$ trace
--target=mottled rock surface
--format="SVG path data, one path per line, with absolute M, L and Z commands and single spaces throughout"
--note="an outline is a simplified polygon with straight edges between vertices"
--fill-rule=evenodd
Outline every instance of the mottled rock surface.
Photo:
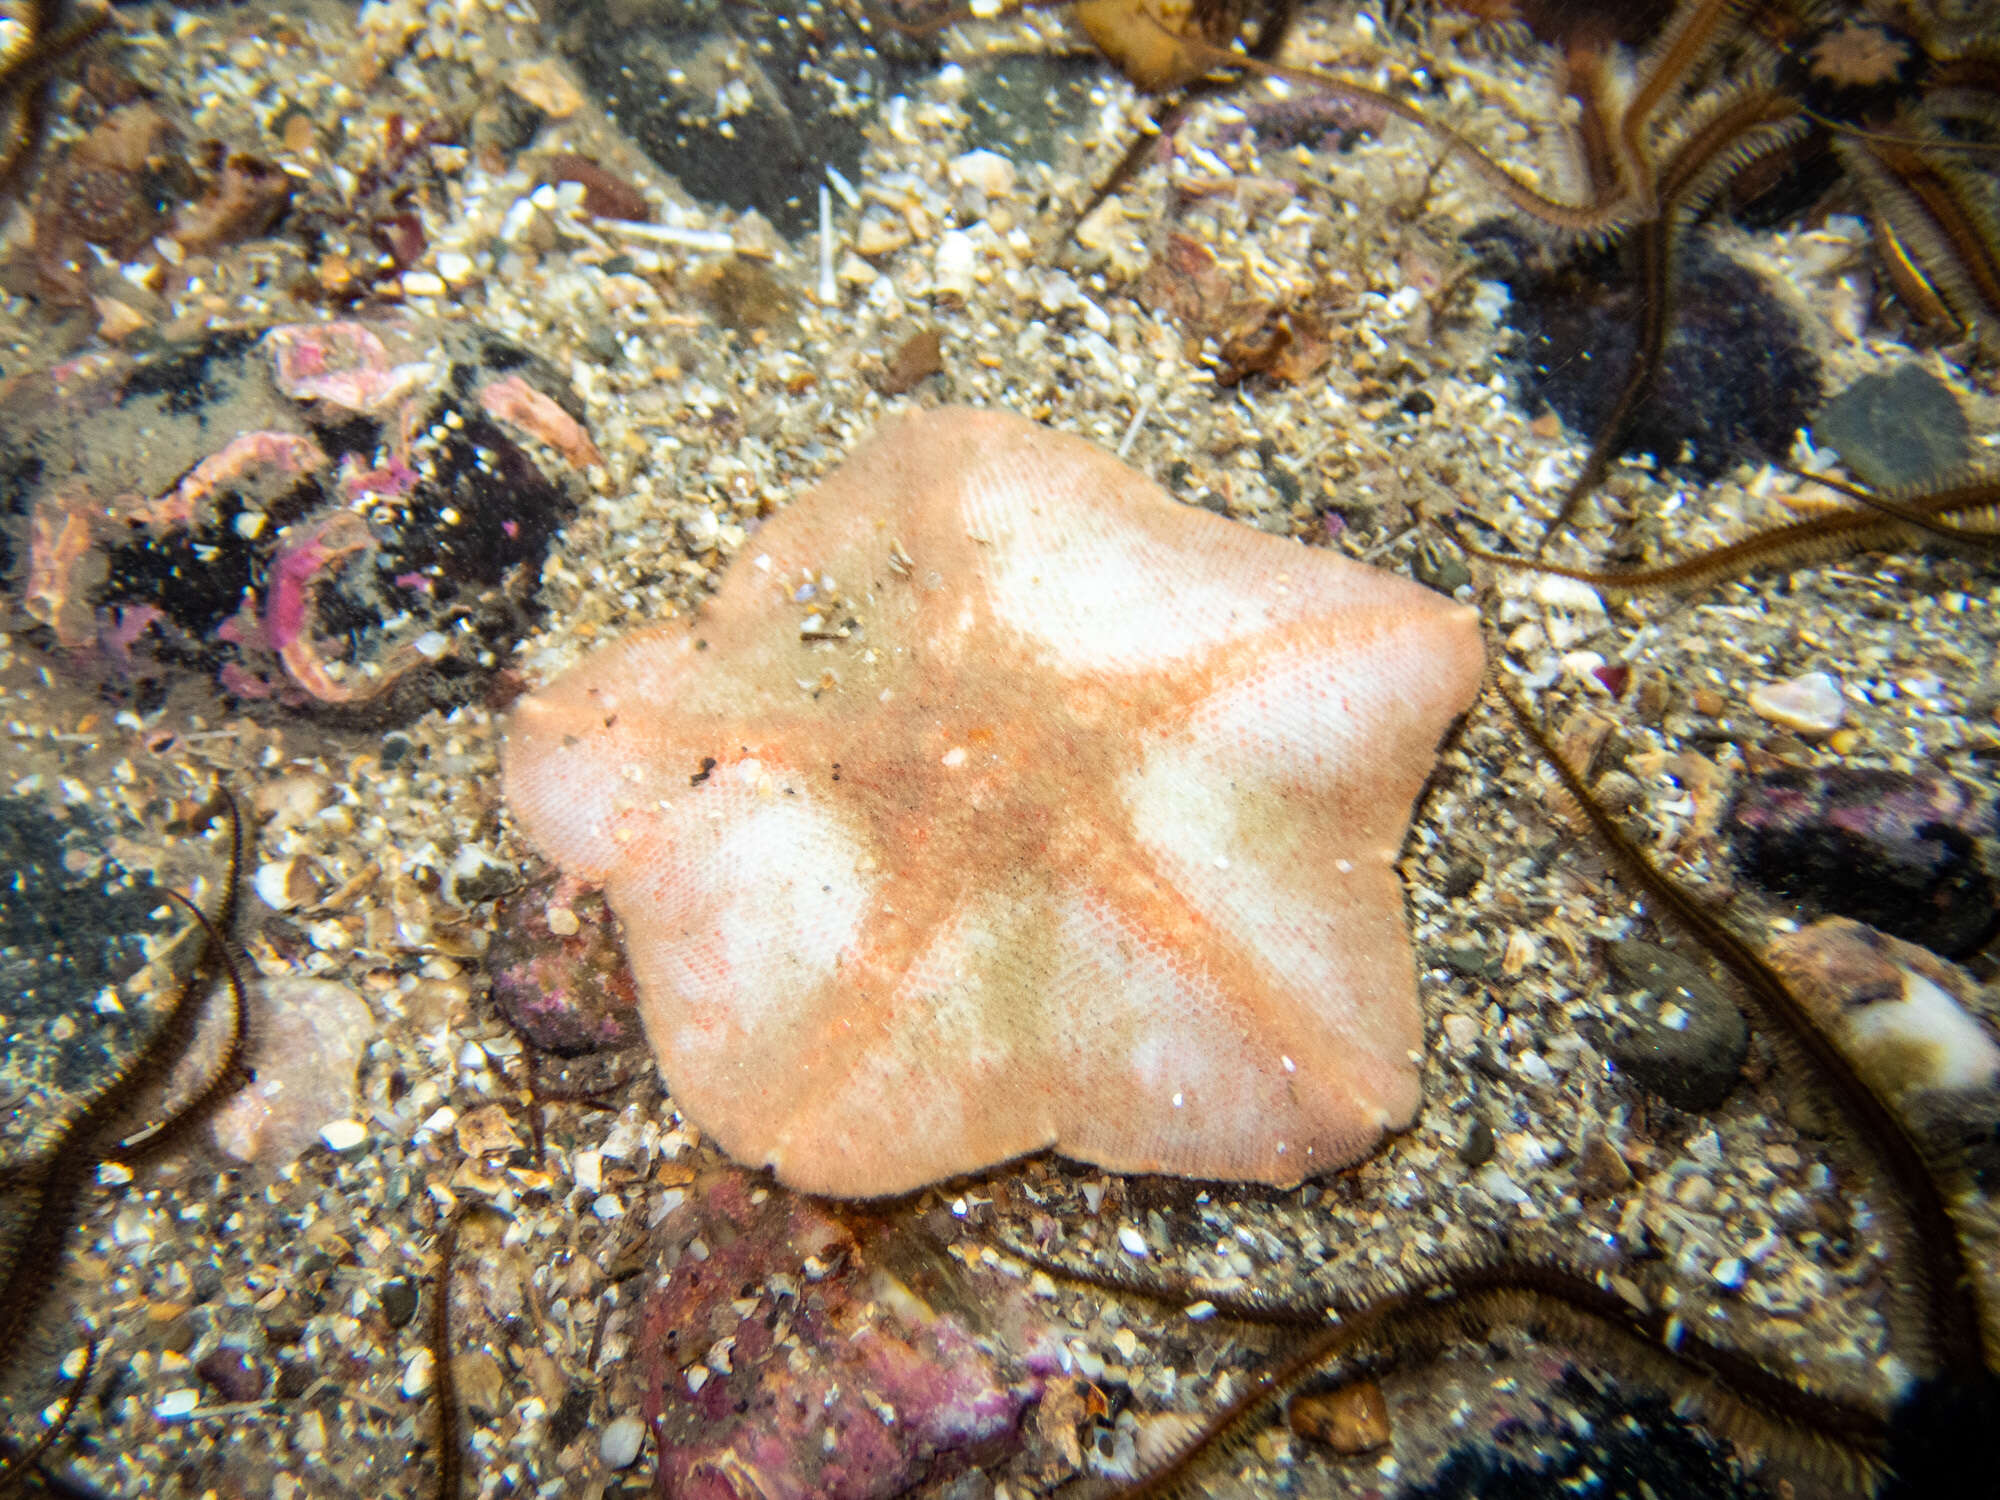
M 1918 363 L 1902 364 L 1889 373 L 1862 376 L 1827 401 L 1814 421 L 1814 441 L 1837 451 L 1848 468 L 1865 484 L 1882 488 L 1919 483 L 1964 468 L 1971 455 L 1969 422 L 1950 389 Z
M 1836 767 L 1784 767 L 1749 777 L 1737 793 L 1724 821 L 1735 860 L 1742 872 L 1768 889 L 1826 912 L 1850 917 L 1950 957 L 1975 951 L 1993 930 L 1999 896 L 1978 844 L 1993 831 L 1992 807 L 1963 784 L 1938 774 Z
M 636 991 L 603 893 L 551 872 L 498 904 L 487 961 L 494 1001 L 518 1033 L 534 1047 L 564 1058 L 620 1050 L 641 1040 Z
M 211 1138 L 226 1157 L 281 1168 L 319 1140 L 323 1127 L 356 1112 L 357 1068 L 377 1025 L 365 1002 L 345 985 L 317 979 L 266 979 L 250 986 L 246 999 L 246 1067 L 251 1080 L 224 1100 L 208 1122 Z
M 659 1443 L 659 1493 L 685 1500 L 870 1500 L 904 1493 L 921 1480 L 947 1480 L 976 1454 L 988 1463 L 1015 1441 L 1019 1418 L 1055 1364 L 1023 1295 L 955 1296 L 951 1262 L 900 1259 L 809 1201 L 730 1170 L 692 1185 L 654 1233 L 649 1264 L 671 1268 L 647 1300 L 636 1352 L 646 1366 L 645 1409 Z
M 383 723 L 471 698 L 529 623 L 543 556 L 581 497 L 583 469 L 597 458 L 559 375 L 529 353 L 475 326 L 375 321 L 227 330 L 147 354 L 95 353 L 0 384 L 0 570 L 34 642 L 70 671 L 148 710 L 195 678 L 232 700 Z

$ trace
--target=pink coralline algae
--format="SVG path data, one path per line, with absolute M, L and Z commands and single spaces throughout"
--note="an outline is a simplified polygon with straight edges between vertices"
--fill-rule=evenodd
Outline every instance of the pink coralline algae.
M 950 1313 L 939 1311 L 874 1259 L 853 1233 L 805 1198 L 757 1189 L 756 1180 L 729 1170 L 697 1185 L 656 1231 L 656 1254 L 678 1259 L 645 1308 L 638 1353 L 648 1368 L 644 1410 L 660 1442 L 658 1493 L 673 1500 L 870 1500 L 904 1493 L 917 1482 L 943 1479 L 1013 1440 L 1022 1411 L 1040 1392 L 1040 1375 L 1053 1366 L 1046 1349 L 1015 1357 Z M 1017 1327 L 1016 1345 L 1036 1336 Z
M 350 321 L 319 325 L 291 325 L 271 329 L 265 337 L 274 357 L 276 386 L 296 402 L 323 401 L 349 412 L 372 415 L 385 412 L 429 383 L 435 371 L 426 361 L 393 362 L 381 338 L 368 326 Z
M 585 476 L 565 455 L 596 456 L 557 376 L 543 362 L 474 326 L 345 322 L 219 332 L 147 354 L 92 357 L 4 381 L 0 439 L 22 479 L 0 505 L 0 556 L 12 554 L 28 645 L 50 650 L 63 668 L 146 705 L 162 702 L 172 679 L 197 672 L 234 701 L 386 722 L 477 696 L 530 619 L 549 540 L 574 512 Z M 508 391 L 498 418 L 472 394 L 484 388 Z
M 423 652 L 406 644 L 371 664 L 374 670 L 361 682 L 342 682 L 331 671 L 328 656 L 308 626 L 318 591 L 347 559 L 376 549 L 377 543 L 365 524 L 350 511 L 334 512 L 275 554 L 269 570 L 264 634 L 292 680 L 323 704 L 358 702 L 390 690 L 403 675 L 423 663 Z
M 586 430 L 553 400 L 514 374 L 483 387 L 478 396 L 482 407 L 490 415 L 513 424 L 552 447 L 577 468 L 587 468 L 602 461 Z
M 603 895 L 568 877 L 548 876 L 501 900 L 495 912 L 487 968 L 493 977 L 492 997 L 511 1025 L 535 1048 L 562 1058 L 622 1049 L 640 1040 L 637 1000 L 630 971 L 620 952 Z
M 328 458 L 312 438 L 297 433 L 256 431 L 239 435 L 213 454 L 201 460 L 180 484 L 150 510 L 145 519 L 157 528 L 186 527 L 194 522 L 198 506 L 220 491 L 233 488 L 254 477 L 269 476 L 282 483 L 290 483 L 325 466 Z
M 73 490 L 43 497 L 35 504 L 30 521 L 28 563 L 21 603 L 26 613 L 52 630 L 59 645 L 74 648 L 86 644 L 92 637 L 92 614 L 84 594 L 85 586 L 100 579 L 104 566 L 93 550 L 87 497 Z

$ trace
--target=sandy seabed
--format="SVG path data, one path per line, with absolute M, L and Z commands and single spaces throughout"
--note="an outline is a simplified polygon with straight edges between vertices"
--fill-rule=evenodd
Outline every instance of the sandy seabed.
M 815 235 L 789 246 L 763 221 L 692 202 L 576 89 L 522 6 L 394 4 L 292 6 L 280 46 L 260 10 L 164 11 L 125 63 L 193 128 L 333 185 L 366 166 L 372 131 L 519 90 L 550 116 L 514 159 L 436 147 L 423 215 L 429 246 L 398 299 L 417 318 L 474 318 L 566 371 L 604 461 L 543 573 L 541 623 L 507 666 L 535 682 L 631 624 L 687 614 L 769 511 L 826 471 L 886 412 L 912 402 L 1000 405 L 1115 449 L 1189 503 L 1450 586 L 1487 614 L 1498 664 L 1573 753 L 1592 751 L 1644 846 L 1756 937 L 1787 917 L 1730 870 L 1715 832 L 1737 776 L 1772 761 L 1937 770 L 1988 787 L 2000 741 L 1992 571 L 1942 554 L 1868 556 L 1624 602 L 1456 561 L 1422 515 L 1462 509 L 1531 544 L 1584 446 L 1517 402 L 1495 292 L 1471 277 L 1460 236 L 1502 207 L 1415 131 L 1391 125 L 1340 150 L 1261 151 L 1244 115 L 1261 91 L 1205 103 L 1058 261 L 1062 213 L 1116 157 L 1111 147 L 999 168 L 964 156 L 965 96 L 996 50 L 1065 45 L 1052 16 L 965 28 L 869 127 L 863 174 L 833 192 L 829 287 Z M 440 1215 L 484 1198 L 506 1215 L 460 1339 L 469 1494 L 596 1495 L 641 1489 L 653 1456 L 615 1473 L 601 1459 L 602 1432 L 640 1407 L 636 1309 L 649 1281 L 625 1263 L 719 1160 L 647 1074 L 605 1111 L 550 1107 L 546 1157 L 469 1158 L 458 1121 L 496 1103 L 526 1140 L 521 1045 L 484 997 L 491 906 L 452 900 L 465 852 L 527 868 L 498 796 L 499 716 L 477 705 L 416 720 L 392 738 L 182 694 L 143 716 L 68 680 L 21 620 L 0 646 L 0 784 L 99 822 L 109 858 L 213 902 L 222 850 L 166 831 L 219 781 L 266 820 L 249 864 L 311 860 L 323 895 L 284 919 L 249 899 L 240 936 L 258 971 L 340 980 L 375 1018 L 350 1112 L 360 1143 L 245 1170 L 193 1149 L 91 1192 L 35 1356 L 10 1381 L 11 1431 L 31 1430 L 81 1325 L 98 1330 L 110 1383 L 85 1403 L 68 1472 L 108 1494 L 316 1496 L 429 1493 L 426 1319 L 383 1315 L 390 1287 L 432 1281 Z M 1496 1244 L 1557 1244 L 1676 1308 L 1686 1326 L 1828 1388 L 1881 1396 L 1898 1376 L 1881 1294 L 1895 1274 L 1867 1184 L 1818 1134 L 1763 1037 L 1728 1102 L 1700 1117 L 1662 1108 L 1610 1071 L 1593 1037 L 1619 1004 L 1596 939 L 1665 936 L 1560 805 L 1532 754 L 1489 698 L 1448 751 L 1403 856 L 1426 1021 L 1425 1106 L 1413 1129 L 1335 1180 L 1286 1193 L 1130 1179 L 1040 1159 L 883 1210 L 886 1232 L 920 1234 L 973 1278 L 1024 1276 L 1008 1244 L 1221 1293 L 1293 1296 Z M 1217 1488 L 1234 1494 L 1396 1495 L 1517 1410 L 1564 1409 L 1559 1356 L 1504 1331 L 1505 1364 L 1479 1345 L 1383 1377 L 1396 1438 L 1385 1453 L 1340 1460 L 1273 1425 L 1220 1462 Z M 1272 1355 L 1274 1336 L 1053 1280 L 1037 1288 L 1076 1371 L 1130 1395 L 1126 1428 L 1215 1409 Z M 1718 233 L 1721 247 L 1781 287 L 1831 390 L 1914 359 L 1955 391 L 1984 453 L 2000 426 L 1992 380 L 1908 345 L 1878 317 L 1864 224 L 1836 217 L 1805 230 Z M 1292 382 L 1217 383 L 1217 355 L 1145 295 L 1145 272 L 1176 233 L 1203 244 L 1248 307 L 1317 309 L 1329 357 Z M 1668 557 L 1789 517 L 1806 485 L 1747 464 L 1703 488 L 1626 465 L 1586 508 L 1565 556 L 1590 560 L 1633 529 Z M 150 331 L 167 336 L 322 315 L 279 290 L 313 270 L 280 232 L 169 278 Z M 1557 161 L 1539 75 L 1502 53 L 1452 54 L 1451 119 L 1513 161 Z M 586 153 L 643 190 L 671 234 L 593 222 L 575 191 L 537 190 L 539 161 L 558 149 Z M 1807 739 L 1750 711 L 1752 689 L 1812 670 L 1845 685 L 1844 733 Z M 1303 63 L 1382 65 L 1411 52 L 1336 5 L 1307 16 L 1287 55 Z M 10 374 L 73 354 L 80 329 L 12 295 L 0 301 L 0 347 Z M 952 1479 L 951 1495 L 1040 1494 L 1071 1476 L 1043 1451 Z M 217 1348 L 238 1349 L 266 1378 L 254 1397 L 231 1401 L 193 1372 Z M 1104 71 L 1078 85 L 1109 142 L 1142 106 Z M 1584 1192 L 1578 1170 L 1593 1139 L 1611 1143 L 1633 1179 L 1611 1193 Z M 942 371 L 891 397 L 898 351 L 935 331 Z M 270 133 L 285 103 L 344 125 L 296 151 Z M 1973 1203 L 1966 1228 L 1989 1299 L 2000 1267 L 1990 1208 Z M 590 1421 L 559 1444 L 549 1424 L 573 1388 L 589 1392 Z M 135 1010 L 164 989 L 165 952 L 125 993 Z M 1113 1427 L 1080 1460 L 1113 1473 L 1120 1461 Z M 4 246 L 23 246 L 29 221 L 10 208 Z M 1491 1131 L 1490 1160 L 1464 1148 L 1477 1121 Z M 1630 668 L 1616 699 L 1595 671 Z

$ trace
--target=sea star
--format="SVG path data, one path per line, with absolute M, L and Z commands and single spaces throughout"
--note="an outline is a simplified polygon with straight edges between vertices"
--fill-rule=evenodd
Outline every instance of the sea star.
M 635 630 L 519 705 L 503 758 L 508 805 L 530 839 L 569 873 L 602 885 L 622 925 L 648 1035 L 678 1106 L 729 1153 L 809 1192 L 883 1196 L 1048 1147 L 1114 1169 L 1288 1184 L 1355 1159 L 1415 1114 L 1421 1024 L 1394 860 L 1442 731 L 1474 696 L 1483 660 L 1474 612 L 1398 577 L 1186 507 L 1090 444 L 1000 413 L 954 409 L 902 416 L 751 540 L 696 623 Z

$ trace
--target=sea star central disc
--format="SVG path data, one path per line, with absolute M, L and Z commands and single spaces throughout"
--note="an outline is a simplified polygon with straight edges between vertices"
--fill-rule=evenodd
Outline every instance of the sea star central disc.
M 1004 414 L 956 410 L 905 415 L 752 538 L 697 621 L 639 630 L 596 653 L 516 709 L 504 757 L 508 805 L 531 839 L 567 871 L 602 885 L 622 925 L 650 1039 L 677 1104 L 732 1155 L 805 1190 L 860 1197 L 895 1193 L 1046 1147 L 1114 1169 L 1289 1183 L 1355 1159 L 1415 1113 L 1421 1024 L 1394 860 L 1440 733 L 1476 692 L 1482 658 L 1474 613 L 1402 578 L 1187 508 L 1091 445 Z

